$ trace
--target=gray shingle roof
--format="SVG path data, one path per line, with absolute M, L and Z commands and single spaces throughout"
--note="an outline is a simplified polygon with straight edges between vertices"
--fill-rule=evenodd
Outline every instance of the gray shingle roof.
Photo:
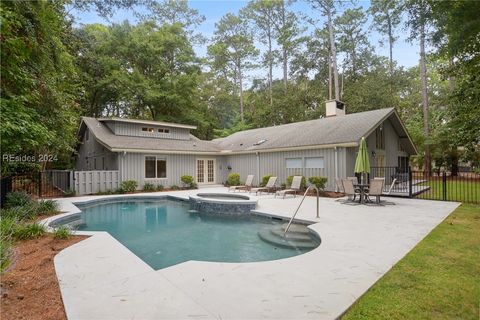
M 357 142 L 383 120 L 394 113 L 394 108 L 389 108 L 331 117 L 307 121 L 293 123 L 270 127 L 247 130 L 235 133 L 227 137 L 213 140 L 222 150 L 230 150 L 234 152 L 287 148 L 303 146 L 311 146 L 335 144 L 348 143 L 355 143 Z M 268 140 L 259 145 L 253 145 L 263 139 Z
M 190 140 L 182 140 L 162 139 L 145 137 L 119 136 L 115 135 L 110 129 L 95 118 L 83 117 L 83 121 L 90 129 L 99 142 L 111 149 L 118 150 L 146 150 L 171 151 L 199 153 L 252 152 L 276 149 L 305 147 L 326 145 L 355 144 L 364 136 L 368 135 L 376 126 L 389 117 L 395 117 L 395 108 L 385 108 L 371 111 L 293 123 L 270 127 L 247 130 L 235 133 L 227 137 L 209 141 L 201 140 L 190 134 Z M 257 143 L 263 140 L 267 140 L 262 143 Z M 395 122 L 401 123 L 397 118 Z M 413 152 L 415 148 L 412 144 Z
M 106 146 L 110 149 L 124 150 L 125 149 L 154 150 L 188 152 L 219 152 L 220 150 L 213 142 L 201 140 L 190 134 L 190 140 L 161 139 L 145 137 L 123 136 L 115 135 L 110 129 L 95 118 L 87 117 L 83 117 L 82 120 L 91 131 L 98 141 Z

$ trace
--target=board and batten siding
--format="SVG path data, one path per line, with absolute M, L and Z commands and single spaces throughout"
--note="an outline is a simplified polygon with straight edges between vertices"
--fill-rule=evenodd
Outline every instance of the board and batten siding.
M 90 132 L 88 141 L 86 138 L 87 132 L 87 128 L 82 138 L 82 142 L 78 150 L 76 165 L 76 170 L 117 170 L 118 168 L 117 157 L 116 153 L 112 152 L 107 149 L 102 145 L 96 141 L 95 137 Z
M 120 176 L 122 181 L 131 180 L 137 181 L 138 185 L 138 189 L 142 189 L 145 183 L 151 183 L 158 186 L 160 184 L 166 187 L 169 187 L 173 185 L 182 186 L 181 176 L 186 175 L 191 175 L 196 180 L 196 158 L 209 159 L 216 159 L 216 183 L 221 183 L 220 177 L 222 177 L 222 170 L 225 170 L 222 157 L 216 156 L 188 155 L 178 154 L 160 154 L 138 153 L 120 153 L 118 156 Z M 167 174 L 167 178 L 145 178 L 145 156 L 155 156 L 158 158 L 166 159 Z
M 161 138 L 165 139 L 186 140 L 190 139 L 190 133 L 189 129 L 164 126 L 148 124 L 128 123 L 122 122 L 106 121 L 105 123 L 110 130 L 112 130 L 115 135 L 124 136 L 135 136 L 142 137 Z M 142 131 L 142 127 L 154 128 L 154 132 L 148 132 Z M 157 129 L 168 129 L 170 133 L 159 133 Z
M 263 153 L 231 155 L 226 157 L 226 165 L 232 168 L 225 174 L 232 173 L 239 173 L 241 181 L 244 182 L 248 174 L 255 174 L 254 184 L 258 185 L 264 175 L 270 174 L 278 177 L 277 186 L 281 186 L 281 184 L 286 182 L 286 178 L 291 175 L 302 175 L 308 178 L 312 176 L 323 176 L 328 178 L 326 190 L 334 190 L 336 170 L 339 177 L 345 176 L 346 172 L 346 152 L 345 148 L 337 148 L 337 157 L 335 158 L 335 148 L 330 148 L 326 149 L 319 149 Z M 305 159 L 310 157 L 322 157 L 324 162 L 324 168 L 305 168 Z M 286 168 L 286 160 L 292 158 L 300 158 L 302 162 L 302 168 L 294 169 Z

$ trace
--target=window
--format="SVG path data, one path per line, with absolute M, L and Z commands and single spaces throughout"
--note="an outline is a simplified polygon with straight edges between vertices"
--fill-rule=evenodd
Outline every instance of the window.
M 85 133 L 86 141 L 90 140 L 89 139 L 89 131 L 87 128 Z
M 157 130 L 159 131 L 157 132 L 162 133 L 169 133 L 169 129 L 161 128 Z
M 160 158 L 158 158 L 154 156 L 146 156 L 145 159 L 145 178 L 165 178 L 167 177 L 166 170 L 166 159 Z
M 302 158 L 287 158 L 286 161 L 286 168 L 302 168 Z
M 322 157 L 309 157 L 305 158 L 305 168 L 324 168 L 324 158 Z
M 153 133 L 155 131 L 154 128 L 144 127 L 142 127 L 142 131 L 145 132 Z
M 95 157 L 94 160 L 94 170 L 97 170 L 97 162 Z
M 381 126 L 377 128 L 375 132 L 376 138 L 376 148 L 384 150 L 385 148 L 385 136 L 383 127 L 381 124 Z
M 405 150 L 399 138 L 398 140 L 398 151 L 404 152 Z

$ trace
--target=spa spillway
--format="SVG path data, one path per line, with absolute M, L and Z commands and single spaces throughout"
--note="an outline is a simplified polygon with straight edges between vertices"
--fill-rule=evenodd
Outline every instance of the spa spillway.
M 256 208 L 257 201 L 250 199 L 250 197 L 245 195 L 222 193 L 199 193 L 189 197 L 192 209 L 201 212 L 223 214 L 250 214 L 250 211 Z

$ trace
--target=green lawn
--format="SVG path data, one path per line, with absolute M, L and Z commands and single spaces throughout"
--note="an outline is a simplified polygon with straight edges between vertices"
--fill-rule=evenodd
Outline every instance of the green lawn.
M 386 274 L 351 307 L 341 319 L 433 319 L 437 320 L 446 319 L 479 319 L 480 285 L 480 206 L 464 204 L 455 211 Z
M 470 182 L 459 180 L 454 181 L 447 181 L 446 185 L 447 189 L 447 200 L 452 201 L 480 203 L 480 181 L 470 181 Z M 443 200 L 443 184 L 441 180 L 432 180 L 418 185 L 423 186 L 430 186 L 430 190 L 427 191 L 417 196 L 419 198 L 431 199 L 438 200 Z

